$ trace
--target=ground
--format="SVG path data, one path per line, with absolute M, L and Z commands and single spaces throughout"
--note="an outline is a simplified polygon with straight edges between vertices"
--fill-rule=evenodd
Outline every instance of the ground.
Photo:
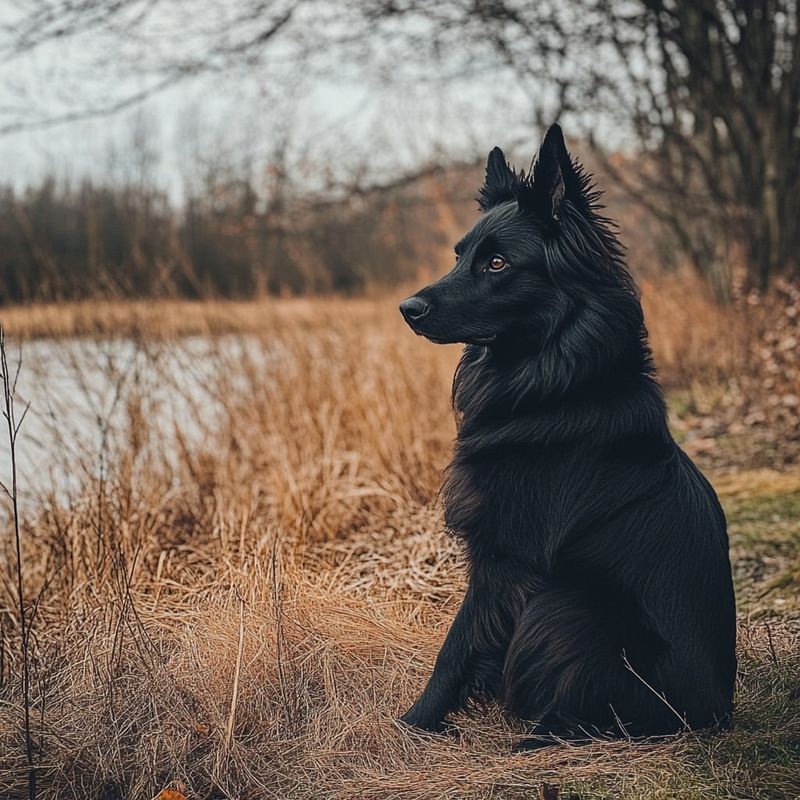
M 168 789 L 188 798 L 554 798 L 797 798 L 800 792 L 800 479 L 789 436 L 765 426 L 717 434 L 697 398 L 714 392 L 718 374 L 704 388 L 666 370 L 674 431 L 715 484 L 728 516 L 739 616 L 739 673 L 735 730 L 721 735 L 687 734 L 659 744 L 624 742 L 555 747 L 524 755 L 510 752 L 524 730 L 494 709 L 455 719 L 457 734 L 433 738 L 401 729 L 395 722 L 421 689 L 460 599 L 464 576 L 457 544 L 443 533 L 437 490 L 454 431 L 447 396 L 458 348 L 438 348 L 411 335 L 388 300 L 152 309 L 115 310 L 95 319 L 11 314 L 3 322 L 23 340 L 23 370 L 37 370 L 30 336 L 55 335 L 43 373 L 67 362 L 79 385 L 109 401 L 80 407 L 111 409 L 89 415 L 105 435 L 93 439 L 54 398 L 25 397 L 51 411 L 34 419 L 53 421 L 49 475 L 74 481 L 22 494 L 23 562 L 31 637 L 33 741 L 40 798 L 151 798 Z M 26 796 L 26 782 L 12 530 L 4 538 L 2 656 L 0 671 L 0 797 Z M 113 333 L 125 333 L 136 357 L 101 344 Z M 89 337 L 79 351 L 60 349 L 73 334 Z M 204 334 L 201 351 L 186 334 Z M 164 398 L 183 397 L 177 412 Z M 667 342 L 655 348 L 669 363 Z

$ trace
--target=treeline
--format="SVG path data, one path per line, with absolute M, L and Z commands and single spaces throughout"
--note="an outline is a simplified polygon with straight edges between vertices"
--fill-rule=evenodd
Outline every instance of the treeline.
M 465 184 L 454 175 L 433 174 L 394 187 L 350 190 L 337 197 L 310 197 L 283 181 L 273 182 L 265 190 L 242 178 L 218 178 L 187 194 L 180 204 L 171 201 L 164 191 L 139 184 L 120 186 L 83 182 L 76 186 L 50 178 L 24 191 L 0 189 L 0 303 L 39 302 L 105 297 L 120 298 L 169 297 L 204 298 L 246 298 L 265 294 L 356 293 L 375 285 L 395 283 L 441 267 L 443 255 L 474 214 L 474 176 Z

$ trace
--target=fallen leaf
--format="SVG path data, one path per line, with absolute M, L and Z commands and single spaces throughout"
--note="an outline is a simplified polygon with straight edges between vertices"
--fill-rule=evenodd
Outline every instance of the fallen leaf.
M 164 789 L 156 796 L 155 800 L 187 800 L 186 796 L 181 792 L 177 790 L 173 789 Z

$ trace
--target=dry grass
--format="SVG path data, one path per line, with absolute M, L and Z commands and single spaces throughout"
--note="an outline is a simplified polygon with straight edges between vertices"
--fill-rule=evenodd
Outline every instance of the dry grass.
M 758 321 L 740 305 L 721 306 L 713 301 L 707 288 L 698 278 L 684 274 L 643 281 L 641 287 L 645 317 L 659 372 L 665 385 L 687 387 L 694 385 L 713 385 L 742 370 L 747 357 L 752 330 Z
M 12 306 L 1 310 L 0 318 L 6 329 L 19 339 L 77 337 L 131 337 L 148 339 L 195 335 L 217 335 L 231 333 L 256 333 L 271 330 L 274 324 L 282 322 L 310 325 L 320 316 L 320 309 L 334 309 L 345 304 L 349 312 L 357 314 L 366 309 L 374 309 L 373 301 L 326 298 L 324 302 L 300 298 L 284 299 L 266 298 L 250 301 L 192 301 L 188 300 L 88 301 Z
M 436 494 L 454 430 L 447 396 L 457 348 L 436 348 L 403 329 L 392 302 L 300 301 L 287 304 L 137 307 L 135 327 L 109 308 L 49 312 L 25 324 L 27 311 L 2 315 L 11 335 L 154 331 L 160 326 L 165 342 L 138 341 L 147 371 L 134 379 L 112 364 L 99 392 L 118 396 L 124 419 L 115 421 L 99 451 L 70 429 L 71 418 L 54 415 L 54 465 L 78 478 L 80 486 L 29 497 L 23 507 L 26 575 L 36 605 L 33 674 L 34 713 L 42 798 L 150 798 L 169 786 L 192 798 L 532 798 L 546 781 L 587 798 L 791 798 L 799 793 L 800 708 L 792 696 L 800 682 L 797 620 L 774 604 L 782 589 L 759 589 L 742 621 L 738 729 L 724 736 L 683 736 L 665 744 L 601 743 L 512 756 L 510 746 L 523 730 L 496 712 L 458 720 L 459 737 L 427 738 L 399 730 L 393 722 L 421 688 L 458 602 L 464 579 L 455 543 L 443 536 Z M 16 634 L 13 619 L 13 557 L 4 549 L 0 603 L 3 638 L 0 699 L 0 797 L 20 796 L 25 780 Z M 187 389 L 186 374 L 164 355 L 179 347 L 166 333 L 246 331 L 268 358 L 214 344 L 203 357 L 203 390 Z M 766 550 L 756 579 L 745 569 L 741 579 L 762 586 L 797 557 L 797 546 L 782 540 L 779 565 Z M 751 477 L 760 494 L 782 496 L 798 485 L 797 476 L 760 472 Z M 153 382 L 192 401 L 166 422 L 149 389 Z M 723 487 L 732 499 L 747 495 L 748 475 Z M 747 514 L 733 555 L 747 560 Z
M 313 300 L 299 298 L 279 300 L 267 297 L 258 300 L 237 302 L 221 300 L 196 302 L 184 300 L 75 302 L 9 307 L 0 311 L 0 322 L 19 339 L 77 337 L 160 339 L 191 335 L 260 334 L 282 324 L 301 324 L 312 330 L 326 328 L 331 315 L 344 313 L 361 321 L 374 317 L 377 307 L 392 315 L 399 299 L 419 287 L 410 285 L 377 298 L 367 299 L 328 298 Z M 741 307 L 722 307 L 714 303 L 703 283 L 692 275 L 683 274 L 642 281 L 643 302 L 656 359 L 666 385 L 687 386 L 695 382 L 709 384 L 737 371 L 748 356 L 748 344 L 756 320 Z

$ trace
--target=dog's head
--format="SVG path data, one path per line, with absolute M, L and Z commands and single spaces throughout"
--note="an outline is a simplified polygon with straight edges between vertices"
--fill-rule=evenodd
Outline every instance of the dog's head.
M 437 343 L 460 342 L 483 345 L 536 336 L 555 306 L 562 302 L 552 271 L 552 249 L 555 241 L 566 234 L 562 229 L 564 215 L 583 215 L 587 221 L 592 212 L 585 179 L 568 154 L 560 127 L 554 124 L 546 134 L 531 174 L 515 173 L 508 164 L 502 151 L 497 147 L 489 154 L 485 182 L 478 199 L 483 216 L 455 247 L 456 263 L 451 272 L 402 302 L 400 309 L 406 321 L 415 332 Z

